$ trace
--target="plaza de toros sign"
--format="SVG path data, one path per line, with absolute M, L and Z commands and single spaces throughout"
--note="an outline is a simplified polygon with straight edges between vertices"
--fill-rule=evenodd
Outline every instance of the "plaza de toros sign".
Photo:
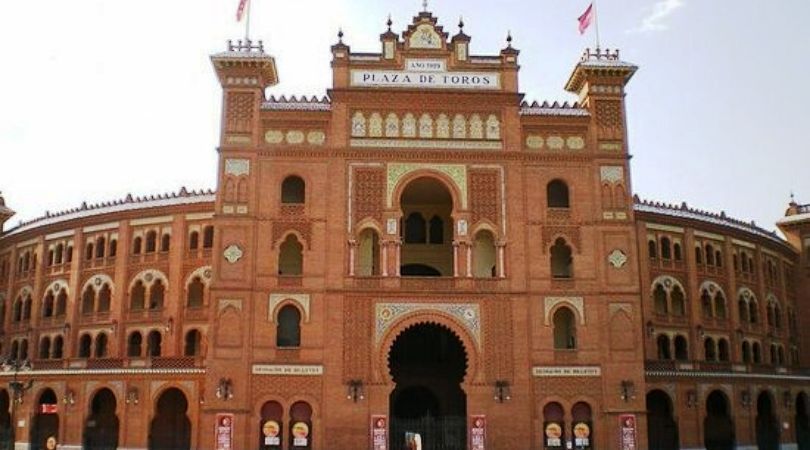
M 410 59 L 406 61 L 404 71 L 380 70 L 367 70 L 359 69 L 351 71 L 351 85 L 355 87 L 406 88 L 468 89 L 479 90 L 500 90 L 500 74 L 488 72 L 451 72 L 447 70 L 446 61 L 439 59 Z

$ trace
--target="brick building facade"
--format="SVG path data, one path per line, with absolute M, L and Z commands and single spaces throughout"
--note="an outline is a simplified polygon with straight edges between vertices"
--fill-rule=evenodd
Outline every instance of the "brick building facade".
M 0 375 L 11 387 L 0 391 L 0 439 L 28 448 L 46 448 L 50 437 L 66 448 L 236 449 L 403 449 L 407 433 L 418 432 L 426 449 L 590 448 L 810 448 L 809 375 L 800 368 L 806 360 L 810 245 L 810 208 L 793 204 L 779 224 L 788 239 L 725 216 L 677 206 L 643 202 L 632 196 L 624 104 L 625 88 L 637 68 L 619 58 L 618 52 L 586 51 L 564 88 L 580 97 L 575 105 L 527 103 L 518 90 L 519 52 L 508 43 L 498 55 L 473 55 L 462 25 L 452 37 L 430 12 L 421 12 L 403 33 L 383 32 L 378 53 L 357 53 L 341 40 L 332 47 L 333 85 L 326 98 L 266 98 L 265 89 L 278 83 L 275 62 L 260 45 L 241 41 L 211 58 L 224 92 L 217 190 L 123 200 L 50 215 L 11 228 L 0 237 L 0 352 L 8 358 Z M 1 220 L 14 214 L 0 202 Z

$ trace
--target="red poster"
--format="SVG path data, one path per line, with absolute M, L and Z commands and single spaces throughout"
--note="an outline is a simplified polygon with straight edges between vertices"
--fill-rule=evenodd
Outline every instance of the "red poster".
M 234 414 L 217 414 L 216 417 L 215 434 L 216 450 L 233 450 Z
M 484 415 L 471 415 L 470 442 L 470 450 L 485 450 L 486 419 Z
M 636 437 L 636 416 L 632 414 L 619 415 L 620 429 L 620 448 L 623 450 L 637 450 Z
M 372 450 L 387 450 L 388 430 L 387 416 L 383 415 L 371 415 L 371 432 Z
M 40 407 L 40 413 L 45 414 L 57 414 L 58 410 L 57 409 L 57 404 L 41 404 Z

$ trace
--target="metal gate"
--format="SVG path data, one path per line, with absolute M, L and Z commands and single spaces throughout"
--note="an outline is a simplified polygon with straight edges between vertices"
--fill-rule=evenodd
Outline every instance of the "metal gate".
M 391 450 L 407 450 L 406 433 L 420 433 L 423 450 L 466 450 L 467 441 L 466 418 L 453 416 L 435 417 L 427 417 L 415 419 L 405 419 L 393 418 L 391 422 Z

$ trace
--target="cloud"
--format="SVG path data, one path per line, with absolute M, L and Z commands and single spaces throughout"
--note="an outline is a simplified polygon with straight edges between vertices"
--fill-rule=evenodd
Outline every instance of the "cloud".
M 650 8 L 649 13 L 643 18 L 639 27 L 629 30 L 629 32 L 634 32 L 641 33 L 663 31 L 668 30 L 668 25 L 664 22 L 668 17 L 685 4 L 684 0 L 661 0 L 656 3 Z

